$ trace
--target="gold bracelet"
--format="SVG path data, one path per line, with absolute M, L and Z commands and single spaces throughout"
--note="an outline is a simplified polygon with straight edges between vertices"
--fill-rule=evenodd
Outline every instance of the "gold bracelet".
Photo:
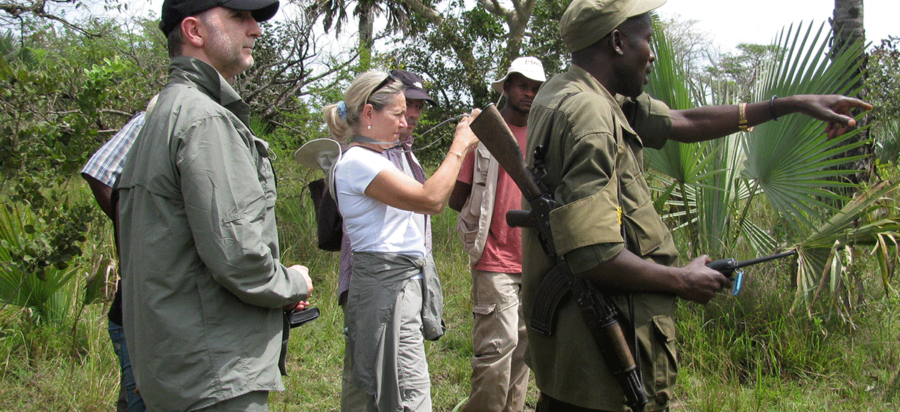
M 739 115 L 739 130 L 745 132 L 753 131 L 753 127 L 748 127 L 748 121 L 746 115 L 746 109 L 747 103 L 738 103 Z
M 459 159 L 461 161 L 463 160 L 463 156 L 461 152 L 450 152 L 450 154 L 452 154 L 456 155 Z

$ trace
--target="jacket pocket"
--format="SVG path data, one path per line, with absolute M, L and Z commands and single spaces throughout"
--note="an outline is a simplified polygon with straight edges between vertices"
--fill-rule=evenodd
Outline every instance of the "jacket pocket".
M 674 320 L 671 316 L 661 315 L 652 318 L 653 336 L 651 345 L 653 349 L 651 356 L 653 363 L 653 383 L 651 397 L 654 393 L 657 403 L 663 405 L 672 398 L 674 385 L 676 380 L 677 371 L 676 332 Z
M 256 151 L 258 179 L 266 197 L 266 203 L 267 209 L 271 209 L 275 207 L 276 199 L 276 184 L 274 170 L 268 155 L 268 145 L 265 141 L 253 136 L 253 140 Z
M 473 316 L 476 318 L 473 326 L 473 354 L 476 360 L 484 358 L 495 359 L 500 353 L 501 344 L 499 331 L 497 323 L 497 317 L 494 312 L 498 310 L 497 304 L 477 304 L 473 306 Z
M 478 145 L 474 153 L 474 167 L 472 181 L 472 186 L 478 185 L 485 186 L 487 181 L 490 162 L 490 152 L 482 145 Z
M 476 264 L 480 259 L 484 250 L 490 218 L 490 212 L 485 209 L 488 207 L 493 208 L 493 194 L 487 193 L 490 176 L 490 154 L 481 143 L 474 152 L 474 165 L 471 190 L 468 198 L 457 217 L 456 229 L 464 249 L 468 253 L 470 264 Z M 490 201 L 489 205 L 484 203 Z
M 628 182 L 628 187 L 623 187 L 622 204 L 623 202 L 625 232 L 628 244 L 633 247 L 632 251 L 636 252 L 641 256 L 645 256 L 659 248 L 669 233 L 668 229 L 655 210 L 652 201 L 648 187 L 641 176 L 636 179 Z
M 483 251 L 484 244 L 479 245 L 477 239 L 479 232 L 480 206 L 483 202 L 484 190 L 484 186 L 477 187 L 473 185 L 469 198 L 460 212 L 457 217 L 456 231 L 465 250 L 474 261 L 477 256 L 479 259 Z

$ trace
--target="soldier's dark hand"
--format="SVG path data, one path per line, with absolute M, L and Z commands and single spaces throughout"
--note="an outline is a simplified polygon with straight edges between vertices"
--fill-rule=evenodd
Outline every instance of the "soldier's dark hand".
M 832 138 L 841 135 L 856 126 L 856 120 L 851 117 L 851 109 L 871 110 L 874 106 L 861 100 L 839 95 L 797 95 L 785 99 L 796 98 L 800 107 L 800 112 L 817 119 L 827 122 L 826 131 L 827 137 Z
M 718 291 L 731 286 L 731 281 L 719 272 L 706 266 L 711 260 L 707 255 L 703 255 L 694 259 L 682 268 L 682 272 L 681 280 L 682 286 L 678 292 L 678 296 L 684 299 L 704 304 L 713 298 Z

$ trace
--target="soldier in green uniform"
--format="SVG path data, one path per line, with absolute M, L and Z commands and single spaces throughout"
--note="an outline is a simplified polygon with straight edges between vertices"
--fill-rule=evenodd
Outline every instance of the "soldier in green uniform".
M 670 233 L 655 211 L 643 172 L 643 147 L 660 149 L 668 139 L 689 143 L 718 138 L 796 111 L 829 123 L 828 135 L 840 134 L 856 123 L 848 114 L 852 108 L 872 109 L 867 103 L 843 96 L 797 95 L 755 103 L 674 111 L 642 92 L 656 55 L 649 49 L 652 31 L 650 13 L 666 0 L 573 0 L 560 21 L 561 36 L 573 55 L 569 70 L 548 80 L 537 95 L 530 112 L 527 142 L 528 163 L 534 165 L 534 148 L 546 140 L 544 163 L 547 171 L 543 181 L 559 207 L 551 213 L 550 220 L 557 252 L 566 259 L 576 276 L 588 277 L 604 291 L 620 291 L 610 295 L 629 326 L 633 322 L 638 348 L 637 358 L 643 384 L 649 398 L 648 411 L 667 410 L 677 373 L 674 314 L 676 297 L 704 304 L 731 282 L 721 274 L 704 266 L 710 260 L 705 254 L 677 268 L 677 252 Z M 530 354 L 526 359 L 533 370 L 541 395 L 536 411 L 618 411 L 625 410 L 623 392 L 606 367 L 574 301 L 570 299 L 559 308 L 555 334 L 546 336 L 529 329 Z M 534 230 L 523 230 L 523 299 L 525 318 L 530 318 L 540 282 L 551 267 Z

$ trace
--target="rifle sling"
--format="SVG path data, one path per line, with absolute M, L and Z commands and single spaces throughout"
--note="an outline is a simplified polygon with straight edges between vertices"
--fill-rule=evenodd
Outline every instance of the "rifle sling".
M 538 288 L 539 292 L 533 303 L 534 307 L 530 321 L 532 328 L 544 335 L 551 336 L 554 332 L 556 316 L 558 312 L 558 305 L 564 300 L 571 288 L 570 276 L 560 272 L 556 265 L 544 278 Z M 534 161 L 533 174 L 540 188 L 546 192 L 546 187 L 540 180 L 546 174 L 544 161 L 553 129 L 555 117 L 564 102 L 579 93 L 575 92 L 563 96 L 552 114 L 548 123 L 547 130 L 541 142 L 534 150 Z M 548 249 L 545 240 L 541 239 L 543 249 L 549 256 L 553 256 L 556 252 Z M 532 211 L 537 210 L 532 206 Z
M 600 351 L 606 365 L 617 380 L 625 395 L 627 405 L 634 411 L 642 411 L 648 400 L 640 375 L 639 365 L 635 362 L 637 346 L 630 348 L 618 319 L 618 310 L 606 293 L 597 290 L 589 280 L 575 276 L 565 259 L 556 252 L 549 227 L 540 222 L 539 239 L 545 251 L 553 262 L 554 266 L 541 282 L 535 299 L 530 321 L 532 329 L 547 335 L 552 335 L 559 303 L 571 292 L 582 313 L 582 317 Z M 536 199 L 530 201 L 533 216 L 542 219 L 548 219 L 550 210 L 541 210 L 554 203 L 549 190 L 540 180 L 546 175 L 544 161 L 553 128 L 553 122 L 563 102 L 576 93 L 572 93 L 563 97 L 550 119 L 544 140 L 534 150 L 534 167 L 532 172 L 547 201 Z M 635 345 L 637 344 L 636 335 L 633 330 L 633 304 L 629 295 L 629 303 L 632 319 L 632 331 Z M 622 207 L 621 192 L 621 183 L 618 189 L 619 207 Z M 624 224 L 620 224 L 620 229 L 624 238 Z

